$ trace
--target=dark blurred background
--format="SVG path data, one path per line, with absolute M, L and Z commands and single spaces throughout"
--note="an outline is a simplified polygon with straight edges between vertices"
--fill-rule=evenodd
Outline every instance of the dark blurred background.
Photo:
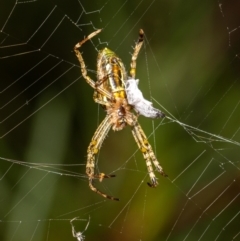
M 239 172 L 240 136 L 239 125 L 240 55 L 239 40 L 240 34 L 239 1 L 127 1 L 93 1 L 61 0 L 16 2 L 12 0 L 0 2 L 0 43 L 1 104 L 0 147 L 0 186 L 1 190 L 0 227 L 0 240 L 73 240 L 69 221 L 76 216 L 83 220 L 74 222 L 78 232 L 84 229 L 90 215 L 91 219 L 88 229 L 84 234 L 87 240 L 213 240 L 239 240 Z M 86 155 L 87 148 L 94 132 L 105 115 L 105 111 L 92 100 L 93 90 L 81 77 L 79 64 L 73 52 L 73 46 L 97 28 L 104 28 L 101 33 L 81 48 L 90 76 L 96 80 L 96 68 L 97 50 L 107 46 L 119 55 L 129 71 L 131 55 L 141 27 L 145 33 L 145 42 L 137 61 L 137 78 L 141 80 L 139 86 L 147 99 L 154 98 L 153 105 L 162 110 L 170 117 L 197 129 L 182 126 L 169 120 L 155 120 L 139 117 L 140 122 L 169 178 L 159 176 L 159 187 L 153 190 L 147 187 L 148 176 L 144 160 L 128 128 L 120 132 L 110 132 L 97 159 L 97 171 L 116 174 L 116 178 L 95 184 L 104 192 L 120 198 L 120 202 L 111 202 L 90 191 L 85 173 Z

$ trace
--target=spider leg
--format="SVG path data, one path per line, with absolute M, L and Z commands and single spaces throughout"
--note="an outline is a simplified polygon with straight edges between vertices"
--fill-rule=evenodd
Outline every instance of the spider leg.
M 70 222 L 70 223 L 72 227 L 72 233 L 73 237 L 77 237 L 77 231 L 76 233 L 75 228 L 72 222 L 78 218 L 79 217 L 77 217 L 73 218 Z
M 87 36 L 87 37 L 78 43 L 74 46 L 74 51 L 77 58 L 80 64 L 81 68 L 82 75 L 83 77 L 86 81 L 93 89 L 97 89 L 97 91 L 103 95 L 107 96 L 110 99 L 112 99 L 112 95 L 110 92 L 99 86 L 96 86 L 96 82 L 91 79 L 89 75 L 88 77 L 87 70 L 87 69 L 84 61 L 82 55 L 78 49 L 86 42 L 95 36 L 103 30 L 100 29 L 96 31 Z
M 89 225 L 90 221 L 90 217 L 89 215 L 89 219 L 87 224 L 83 232 L 82 233 L 86 231 Z
M 101 147 L 103 142 L 107 135 L 112 125 L 111 120 L 110 122 L 111 116 L 107 115 L 103 121 L 101 123 L 94 134 L 88 148 L 87 153 L 87 157 L 86 172 L 89 178 L 89 186 L 91 190 L 106 198 L 113 200 L 119 201 L 119 199 L 108 195 L 98 190 L 93 184 L 93 179 L 98 178 L 102 182 L 103 178 L 108 178 L 115 177 L 115 175 L 106 175 L 103 173 L 98 174 L 100 175 L 95 175 L 94 171 L 95 167 L 95 157 Z
M 141 28 L 139 31 L 139 37 L 134 49 L 134 53 L 133 51 L 130 67 L 131 65 L 130 74 L 131 78 L 135 79 L 136 73 L 136 61 L 141 48 L 143 43 L 144 32 Z
M 153 151 L 151 146 L 148 141 L 146 136 L 139 123 L 137 121 L 134 126 L 132 128 L 132 133 L 136 142 L 146 161 L 146 163 L 151 183 L 149 183 L 147 184 L 151 187 L 156 187 L 158 184 L 157 179 L 155 175 L 153 170 L 152 163 L 151 163 L 152 161 L 154 165 L 159 173 L 164 176 L 167 176 L 164 172 Z

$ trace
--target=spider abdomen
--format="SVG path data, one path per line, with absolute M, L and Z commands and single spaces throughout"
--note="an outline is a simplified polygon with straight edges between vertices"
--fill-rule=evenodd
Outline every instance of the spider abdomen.
M 127 78 L 127 74 L 124 66 L 121 59 L 117 56 L 114 52 L 107 48 L 105 48 L 99 52 L 97 60 L 97 75 L 98 79 L 97 84 L 100 86 L 113 93 L 117 92 L 122 91 L 125 89 L 125 81 Z

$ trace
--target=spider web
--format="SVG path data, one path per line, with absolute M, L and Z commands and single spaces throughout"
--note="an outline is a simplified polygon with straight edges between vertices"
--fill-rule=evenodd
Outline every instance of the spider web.
M 73 222 L 76 232 L 83 232 L 90 218 L 90 223 L 83 235 L 90 240 L 240 240 L 240 207 L 239 157 L 240 151 L 240 122 L 239 71 L 240 55 L 239 40 L 240 34 L 239 1 L 179 1 L 98 1 L 94 2 L 74 0 L 68 1 L 25 1 L 5 0 L 1 2 L 0 27 L 1 95 L 0 146 L 0 188 L 1 192 L 0 227 L 0 240 L 74 240 L 70 221 L 77 217 Z M 103 28 L 102 33 L 95 37 L 81 48 L 90 76 L 95 80 L 97 50 L 107 46 L 121 57 L 128 70 L 132 51 L 140 28 L 146 32 L 145 42 L 137 61 L 137 78 L 141 80 L 139 85 L 146 98 L 152 101 L 153 105 L 166 113 L 167 118 L 153 121 L 139 116 L 139 121 L 147 135 L 160 162 L 169 177 L 165 178 L 156 173 L 160 185 L 155 190 L 147 187 L 148 176 L 145 163 L 128 128 L 120 132 L 110 132 L 97 158 L 97 171 L 116 174 L 116 178 L 95 183 L 98 188 L 111 195 L 120 198 L 120 202 L 109 201 L 90 191 L 85 170 L 87 147 L 95 130 L 106 113 L 92 101 L 93 91 L 81 76 L 79 64 L 73 52 L 73 45 L 98 28 Z

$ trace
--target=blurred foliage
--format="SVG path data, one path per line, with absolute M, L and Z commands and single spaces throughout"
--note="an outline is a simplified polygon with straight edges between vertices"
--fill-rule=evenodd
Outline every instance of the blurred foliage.
M 146 32 L 145 44 L 137 60 L 137 76 L 140 80 L 140 88 L 147 99 L 154 97 L 164 108 L 167 115 L 173 115 L 182 122 L 194 127 L 231 139 L 236 132 L 233 140 L 239 141 L 239 116 L 233 111 L 239 101 L 239 60 L 236 56 L 239 47 L 234 37 L 231 48 L 229 44 L 229 36 L 226 26 L 240 26 L 239 20 L 230 18 L 230 14 L 235 16 L 239 15 L 238 3 L 229 4 L 225 1 L 224 18 L 220 10 L 218 1 L 146 1 L 80 1 L 88 15 L 84 13 L 78 1 L 47 0 L 17 5 L 3 32 L 9 34 L 9 41 L 27 41 L 53 8 L 58 5 L 44 27 L 20 51 L 29 51 L 40 48 L 39 52 L 1 60 L 1 89 L 7 86 L 28 70 L 33 62 L 37 63 L 44 57 L 50 55 L 45 66 L 46 70 L 60 59 L 64 60 L 58 67 L 29 90 L 24 92 L 39 77 L 37 72 L 24 82 L 18 82 L 2 99 L 1 104 L 5 104 L 9 95 L 15 96 L 23 92 L 6 110 L 2 110 L 2 116 L 7 116 L 17 109 L 20 103 L 26 103 L 31 100 L 14 118 L 3 122 L 0 127 L 3 135 L 16 126 L 11 132 L 0 140 L 1 156 L 30 163 L 44 163 L 39 168 L 49 164 L 60 164 L 60 166 L 48 167 L 43 171 L 29 168 L 15 163 L 8 172 L 9 164 L 1 159 L 0 164 L 1 175 L 8 174 L 1 181 L 1 191 L 3 198 L 0 215 L 0 240 L 7 240 L 37 240 L 74 240 L 71 236 L 71 227 L 68 220 L 77 217 L 87 220 L 91 215 L 91 221 L 88 229 L 85 233 L 87 240 L 166 240 L 186 201 L 186 194 L 196 178 L 211 158 L 215 159 L 211 172 L 204 176 L 203 182 L 207 185 L 213 176 L 218 175 L 220 162 L 228 162 L 223 158 L 230 156 L 230 160 L 236 161 L 240 151 L 233 145 L 221 156 L 215 151 L 217 147 L 197 142 L 178 124 L 160 120 L 152 121 L 139 116 L 139 121 L 149 136 L 156 127 L 155 135 L 149 139 L 170 179 L 159 178 L 160 186 L 156 189 L 149 189 L 146 184 L 147 180 L 145 163 L 142 156 L 139 152 L 132 156 L 137 149 L 129 127 L 121 132 L 110 132 L 97 159 L 99 171 L 107 173 L 113 172 L 118 176 L 111 180 L 106 180 L 97 186 L 108 193 L 120 198 L 120 202 L 116 203 L 106 200 L 89 190 L 85 173 L 86 151 L 92 136 L 98 125 L 105 115 L 104 110 L 92 101 L 93 90 L 81 78 L 69 87 L 74 80 L 81 76 L 78 62 L 72 50 L 73 46 L 96 28 L 103 28 L 102 33 L 90 42 L 85 44 L 81 49 L 91 77 L 95 79 L 97 51 L 93 47 L 101 48 L 107 45 L 120 56 L 129 70 L 132 49 L 138 37 L 138 31 L 141 27 Z M 211 193 L 194 200 L 179 226 L 173 232 L 170 240 L 182 240 L 202 213 L 201 207 L 206 208 L 212 197 Z M 219 203 L 219 208 L 200 223 L 199 228 L 190 233 L 190 239 L 199 238 L 204 229 L 223 206 Z M 184 172 L 184 178 L 177 184 L 170 182 L 177 176 L 205 150 L 204 164 L 200 162 L 193 166 L 192 170 Z M 219 186 L 214 186 L 212 191 L 216 198 L 232 180 L 232 175 L 226 175 Z M 9 14 L 14 2 L 4 0 L 0 25 L 2 27 Z M 73 63 L 76 65 L 71 73 L 65 75 L 52 84 L 59 74 L 67 70 Z M 239 177 L 239 169 L 226 165 L 227 173 L 235 172 Z M 77 230 L 84 230 L 86 222 L 74 222 Z M 235 205 L 226 220 L 240 210 Z M 81 16 L 78 29 L 69 19 L 76 21 Z M 239 181 L 237 184 L 230 193 L 239 192 Z M 10 54 L 8 49 L 2 49 L 2 55 Z M 153 101 L 155 107 L 162 109 L 159 104 Z M 211 232 L 219 233 L 219 226 Z M 65 15 L 61 25 L 54 29 Z M 50 41 L 44 42 L 49 35 Z M 12 224 L 6 226 L 6 220 Z M 40 74 L 46 73 L 42 68 Z M 229 201 L 233 197 L 229 194 Z

